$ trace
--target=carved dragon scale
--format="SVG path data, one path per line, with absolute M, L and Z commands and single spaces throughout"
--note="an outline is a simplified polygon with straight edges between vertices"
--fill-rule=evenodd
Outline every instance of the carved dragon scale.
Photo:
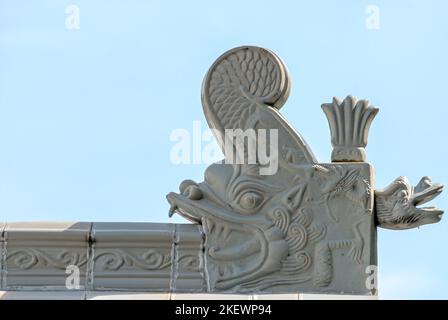
M 187 179 L 180 184 L 180 193 L 169 193 L 167 198 L 171 206 L 170 216 L 175 212 L 191 221 L 202 225 L 205 236 L 205 269 L 208 292 L 326 292 L 374 294 L 376 290 L 366 286 L 366 267 L 376 264 L 376 226 L 391 229 L 406 229 L 437 222 L 441 219 L 443 211 L 433 207 L 422 208 L 418 206 L 431 200 L 442 192 L 443 187 L 425 176 L 414 188 L 405 177 L 400 177 L 384 189 L 373 190 L 373 167 L 367 163 L 365 150 L 370 125 L 379 110 L 365 101 L 349 96 L 342 101 L 335 97 L 331 103 L 323 104 L 322 108 L 329 122 L 333 146 L 332 163 L 320 165 L 305 141 L 279 112 L 289 94 L 291 81 L 284 63 L 270 50 L 252 46 L 233 48 L 218 58 L 207 73 L 202 86 L 202 102 L 205 116 L 224 154 L 226 155 L 226 129 L 248 130 L 277 129 L 278 149 L 278 170 L 272 175 L 260 175 L 260 164 L 218 162 L 206 168 L 204 181 L 199 183 Z

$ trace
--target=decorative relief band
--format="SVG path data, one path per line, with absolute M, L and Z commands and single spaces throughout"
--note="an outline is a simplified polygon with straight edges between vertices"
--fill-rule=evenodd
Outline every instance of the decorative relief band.
M 62 223 L 58 225 L 42 223 L 12 223 L 6 230 L 1 240 L 0 276 L 1 290 L 34 290 L 39 289 L 66 290 L 66 280 L 74 266 L 79 268 L 80 286 L 77 290 L 117 290 L 170 291 L 171 270 L 175 270 L 176 278 L 179 283 L 177 292 L 203 291 L 203 274 L 201 261 L 203 238 L 200 228 L 194 225 L 181 225 L 176 229 L 173 224 L 135 223 L 88 223 L 79 228 L 79 223 Z M 178 256 L 175 260 L 170 252 L 177 245 Z M 176 243 L 175 238 L 182 239 L 182 244 Z
M 38 266 L 43 267 L 50 266 L 58 269 L 65 270 L 69 265 L 82 266 L 86 264 L 87 260 L 86 254 L 81 254 L 78 252 L 71 251 L 64 249 L 55 255 L 48 254 L 40 249 L 28 248 L 30 249 L 25 249 L 13 250 L 9 252 L 6 257 L 6 261 L 12 261 L 12 266 L 24 270 L 28 270 Z

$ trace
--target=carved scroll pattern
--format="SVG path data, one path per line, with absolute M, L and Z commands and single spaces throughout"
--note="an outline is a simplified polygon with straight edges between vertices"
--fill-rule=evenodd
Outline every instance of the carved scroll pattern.
M 172 263 L 170 253 L 163 253 L 154 249 L 150 249 L 141 254 L 138 254 L 133 252 L 120 249 L 113 250 L 99 253 L 94 259 L 100 270 L 105 271 L 116 271 L 126 267 L 133 267 L 145 270 L 161 270 L 169 268 Z M 200 265 L 199 256 L 191 254 L 186 254 L 179 257 L 178 262 L 180 267 L 185 270 L 192 271 L 196 271 Z
M 8 261 L 12 261 L 13 265 L 23 270 L 27 270 L 39 266 L 50 266 L 59 269 L 65 269 L 69 265 L 75 265 L 80 266 L 84 265 L 87 261 L 86 255 L 75 251 L 66 250 L 62 250 L 57 254 L 51 254 L 39 249 L 31 248 L 23 249 L 11 251 L 8 255 L 6 259 Z
M 134 267 L 145 270 L 158 270 L 168 268 L 171 264 L 171 254 L 164 254 L 154 249 L 150 249 L 142 254 L 138 254 L 118 249 L 112 251 L 100 252 L 95 258 L 95 263 L 99 263 L 100 270 L 107 271 L 116 271 L 124 267 Z

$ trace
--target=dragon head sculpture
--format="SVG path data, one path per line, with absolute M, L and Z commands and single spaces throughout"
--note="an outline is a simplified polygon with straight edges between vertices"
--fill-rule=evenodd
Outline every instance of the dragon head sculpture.
M 171 204 L 171 213 L 175 211 L 191 221 L 202 224 L 206 238 L 206 246 L 208 260 L 209 286 L 219 290 L 224 290 L 239 287 L 248 289 L 266 287 L 278 282 L 277 277 L 268 276 L 277 271 L 284 274 L 280 283 L 291 284 L 309 280 L 309 276 L 297 277 L 300 271 L 306 271 L 311 265 L 311 251 L 304 250 L 308 243 L 315 243 L 326 235 L 326 226 L 313 223 L 312 205 L 306 207 L 305 202 L 312 203 L 308 189 L 309 183 L 299 178 L 287 180 L 283 183 L 264 178 L 258 174 L 258 167 L 249 165 L 213 164 L 205 171 L 205 181 L 198 184 L 188 179 L 180 184 L 180 194 L 170 193 L 167 198 Z M 316 170 L 309 166 L 310 171 Z
M 438 183 L 433 183 L 429 177 L 423 177 L 417 186 L 413 187 L 406 177 L 399 177 L 390 185 L 383 189 L 379 189 L 375 191 L 375 197 L 376 215 L 380 226 L 384 228 L 393 229 L 408 229 L 418 227 L 422 225 L 435 223 L 440 221 L 444 212 L 436 207 L 416 207 L 427 202 L 438 196 L 443 190 L 443 185 Z

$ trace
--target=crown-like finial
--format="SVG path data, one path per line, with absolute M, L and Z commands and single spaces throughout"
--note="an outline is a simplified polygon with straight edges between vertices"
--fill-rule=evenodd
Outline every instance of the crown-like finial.
M 332 103 L 322 104 L 322 108 L 328 120 L 331 133 L 331 140 L 333 147 L 332 157 L 332 162 L 362 162 L 366 160 L 366 154 L 365 149 L 368 139 L 368 132 L 371 124 L 379 109 L 370 105 L 367 100 L 358 100 L 354 97 L 349 95 L 342 101 L 334 96 Z

